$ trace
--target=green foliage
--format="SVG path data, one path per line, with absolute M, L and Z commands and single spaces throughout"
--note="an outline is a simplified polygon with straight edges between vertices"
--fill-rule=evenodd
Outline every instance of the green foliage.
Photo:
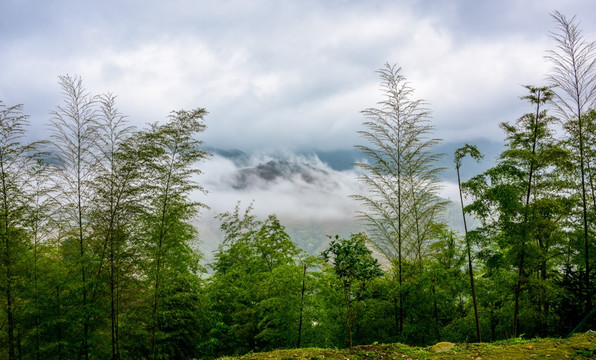
M 435 164 L 443 156 L 432 149 L 441 141 L 431 136 L 434 128 L 430 121 L 430 113 L 427 102 L 413 97 L 413 90 L 402 74 L 401 68 L 387 63 L 384 68 L 378 70 L 381 81 L 382 100 L 378 103 L 378 107 L 366 109 L 362 112 L 366 119 L 363 124 L 364 129 L 358 132 L 367 144 L 355 146 L 368 157 L 371 161 L 355 164 L 363 170 L 358 179 L 368 188 L 366 193 L 351 196 L 364 206 L 359 216 L 370 236 L 370 241 L 374 248 L 395 267 L 395 272 L 397 292 L 394 299 L 398 302 L 398 310 L 396 332 L 401 335 L 404 329 L 404 275 L 402 269 L 406 261 L 415 262 L 421 270 L 430 245 L 435 238 L 445 204 L 437 195 L 440 188 L 438 175 L 443 170 Z
M 454 157 L 454 161 L 456 165 L 456 168 L 460 168 L 461 166 L 462 159 L 468 156 L 477 161 L 483 160 L 483 156 L 477 148 L 477 147 L 473 145 L 465 144 L 463 147 L 459 148 L 455 151 Z
M 450 350 L 439 352 L 431 352 L 429 347 L 415 347 L 401 344 L 356 346 L 350 349 L 319 349 L 315 348 L 305 349 L 279 350 L 266 353 L 253 353 L 234 359 L 251 359 L 255 360 L 268 359 L 278 359 L 290 357 L 305 359 L 355 359 L 359 360 L 372 359 L 455 359 L 479 358 L 486 359 L 506 359 L 519 360 L 531 358 L 559 359 L 568 358 L 591 358 L 594 353 L 594 342 L 595 338 L 593 334 L 583 334 L 566 340 L 548 338 L 544 339 L 524 340 L 519 342 L 507 343 L 500 342 L 475 344 L 459 343 Z
M 8 359 L 16 359 L 19 340 L 18 336 L 28 325 L 24 322 L 29 311 L 33 311 L 24 300 L 29 298 L 28 287 L 32 285 L 31 272 L 29 266 L 32 258 L 37 259 L 37 254 L 31 251 L 32 245 L 32 240 L 30 236 L 30 225 L 34 218 L 35 189 L 33 168 L 42 154 L 38 149 L 38 144 L 26 144 L 22 143 L 26 129 L 29 124 L 28 116 L 22 114 L 22 105 L 6 107 L 0 100 L 0 292 L 0 306 L 3 311 L 2 327 L 6 327 L 6 340 L 5 347 Z
M 592 357 L 596 356 L 596 348 L 593 348 L 589 349 L 579 349 L 575 351 L 575 354 L 580 356 L 588 358 L 594 358 Z
M 218 349 L 221 353 L 233 353 L 244 352 L 255 349 L 287 348 L 296 344 L 301 304 L 301 290 L 303 281 L 310 286 L 312 275 L 303 273 L 303 267 L 297 261 L 301 252 L 291 240 L 276 216 L 272 215 L 263 220 L 259 220 L 251 214 L 252 205 L 242 212 L 238 203 L 234 211 L 220 214 L 217 217 L 222 221 L 221 228 L 225 235 L 225 241 L 216 254 L 215 261 L 211 266 L 215 272 L 209 280 L 208 290 L 213 300 L 213 310 L 226 330 L 226 343 L 220 342 Z M 305 323 L 310 323 L 308 313 Z M 313 260 L 304 259 L 307 263 Z
M 309 257 L 297 246 L 275 214 L 262 219 L 252 214 L 252 205 L 218 214 L 224 239 L 207 273 L 201 264 L 202 256 L 193 246 L 199 235 L 191 223 L 203 204 L 193 201 L 193 193 L 205 190 L 195 181 L 200 173 L 197 163 L 208 156 L 200 139 L 207 113 L 204 109 L 173 111 L 167 120 L 140 131 L 129 126 L 111 94 L 96 96 L 86 91 L 79 77 L 59 77 L 65 101 L 52 112 L 50 141 L 29 144 L 24 141 L 29 121 L 21 106 L 0 106 L 0 358 L 10 360 L 36 358 L 191 359 L 243 354 L 260 359 L 256 351 L 303 347 L 299 350 L 274 350 L 268 358 L 443 358 L 420 348 L 376 344 L 400 341 L 425 347 L 440 341 L 468 342 L 481 334 L 495 344 L 460 344 L 448 356 L 556 357 L 564 347 L 565 356 L 593 357 L 593 333 L 565 340 L 526 340 L 520 336 L 565 336 L 580 323 L 580 331 L 596 326 L 596 317 L 584 317 L 592 308 L 596 258 L 593 223 L 596 218 L 595 174 L 596 164 L 596 112 L 593 108 L 594 44 L 583 40 L 575 22 L 555 12 L 561 34 L 553 34 L 559 50 L 548 54 L 554 66 L 551 77 L 557 88 L 526 86 L 531 111 L 514 122 L 502 124 L 506 147 L 495 166 L 461 185 L 465 235 L 461 236 L 442 224 L 444 202 L 436 196 L 439 189 L 436 146 L 427 103 L 413 98 L 413 91 L 397 66 L 387 65 L 379 71 L 383 96 L 377 107 L 364 110 L 363 145 L 357 147 L 371 160 L 357 165 L 368 192 L 352 196 L 365 207 L 360 216 L 368 232 L 342 237 L 334 236 L 319 257 Z M 478 161 L 482 156 L 474 146 L 466 144 L 453 154 L 457 174 L 466 155 Z M 549 104 L 559 111 L 568 137 L 563 139 L 555 129 L 559 120 L 547 114 Z M 299 241 L 308 246 L 319 235 L 315 228 Z M 468 231 L 466 217 L 480 225 Z M 472 202 L 463 207 L 464 192 Z M 580 63 L 566 61 L 580 54 Z M 355 342 L 375 345 L 352 347 Z
M 206 156 L 195 136 L 205 128 L 201 118 L 207 113 L 202 109 L 174 112 L 167 123 L 142 131 L 127 126 L 124 116 L 117 111 L 112 95 L 96 96 L 87 93 L 78 77 L 63 76 L 59 79 L 66 101 L 52 113 L 52 151 L 47 153 L 38 150 L 46 143 L 20 145 L 28 121 L 20 106 L 8 108 L 0 106 L 0 175 L 3 192 L 0 197 L 1 212 L 0 299 L 8 325 L 2 320 L 0 338 L 2 358 L 138 358 L 159 357 L 192 358 L 200 352 L 198 348 L 211 320 L 203 310 L 208 307 L 203 284 L 198 275 L 203 269 L 199 266 L 200 256 L 189 245 L 198 233 L 187 221 L 195 216 L 198 204 L 189 199 L 190 191 L 202 190 L 193 180 L 198 171 L 195 163 Z
M 333 269 L 344 295 L 346 309 L 345 322 L 349 336 L 349 346 L 352 347 L 352 333 L 360 302 L 368 285 L 373 279 L 382 275 L 378 260 L 372 257 L 372 252 L 366 247 L 367 239 L 366 235 L 362 233 L 352 234 L 348 239 L 341 239 L 336 235 L 327 248 L 321 255 L 326 261 L 331 263 Z
M 483 220 L 483 226 L 473 231 L 471 239 L 479 239 L 485 248 L 479 255 L 485 262 L 491 280 L 501 288 L 513 286 L 515 290 L 510 298 L 497 297 L 492 299 L 484 297 L 484 306 L 489 305 L 492 337 L 499 326 L 494 321 L 496 314 L 513 313 L 513 335 L 522 330 L 527 333 L 547 335 L 545 331 L 555 318 L 552 309 L 555 292 L 551 291 L 552 275 L 557 266 L 562 263 L 565 246 L 562 242 L 566 235 L 566 226 L 563 220 L 570 210 L 572 203 L 566 195 L 570 185 L 566 177 L 569 170 L 568 153 L 554 137 L 552 127 L 556 119 L 548 116 L 542 106 L 552 98 L 553 94 L 549 87 L 538 88 L 527 86 L 530 94 L 521 99 L 529 100 L 536 110 L 523 116 L 514 124 L 501 124 L 507 136 L 507 147 L 496 166 L 462 185 L 474 196 L 474 202 L 465 209 Z M 494 244 L 485 241 L 493 238 Z M 505 316 L 497 316 L 502 322 Z
M 470 280 L 470 286 L 474 312 L 477 338 L 478 342 L 482 342 L 482 339 L 478 309 L 476 290 L 474 279 L 474 275 L 471 250 L 471 240 L 472 236 L 469 236 L 465 212 L 462 190 L 460 174 L 461 161 L 466 155 L 470 155 L 474 159 L 478 161 L 484 157 L 475 146 L 466 144 L 462 147 L 457 149 L 454 155 L 454 160 L 456 167 L 458 185 L 460 201 L 462 212 L 464 228 L 464 235 L 466 242 L 466 249 L 468 260 L 468 272 Z
M 372 253 L 366 246 L 367 238 L 365 234 L 361 233 L 357 234 L 353 234 L 347 239 L 341 239 L 336 235 L 322 255 L 325 261 L 331 262 L 335 273 L 339 280 L 346 286 L 350 286 L 354 284 L 361 286 L 376 277 L 382 274 L 377 260 L 371 257 Z

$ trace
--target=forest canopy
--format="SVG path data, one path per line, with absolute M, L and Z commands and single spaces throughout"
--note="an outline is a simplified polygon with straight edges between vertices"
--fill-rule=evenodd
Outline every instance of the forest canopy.
M 521 337 L 559 337 L 596 327 L 594 312 L 596 187 L 596 43 L 582 36 L 577 20 L 554 11 L 553 47 L 544 59 L 551 66 L 545 84 L 524 86 L 520 96 L 528 111 L 500 125 L 505 139 L 503 152 L 490 169 L 466 179 L 460 177 L 460 168 L 469 165 L 467 157 L 480 161 L 483 157 L 475 146 L 467 143 L 452 154 L 440 154 L 428 102 L 418 98 L 399 65 L 388 63 L 379 70 L 380 101 L 362 112 L 361 143 L 355 145 L 368 159 L 358 163 L 360 181 L 368 191 L 351 197 L 363 206 L 357 219 L 366 231 L 345 236 L 330 236 L 327 248 L 319 254 L 308 254 L 297 246 L 275 213 L 260 219 L 248 204 L 217 215 L 224 240 L 207 266 L 194 242 L 201 237 L 192 222 L 206 205 L 194 200 L 192 193 L 207 191 L 197 181 L 202 161 L 210 157 L 201 139 L 209 115 L 205 108 L 172 111 L 165 120 L 139 129 L 131 126 L 112 94 L 92 95 L 78 76 L 58 76 L 64 102 L 51 111 L 47 138 L 31 143 L 26 137 L 30 121 L 22 105 L 0 104 L 0 357 L 10 359 L 177 359 L 210 358 L 262 350 L 298 347 L 343 347 L 361 344 L 400 342 L 421 346 L 440 341 L 491 341 Z M 459 232 L 449 227 L 444 217 L 447 201 L 439 196 L 440 158 L 453 156 L 463 221 L 473 218 L 477 226 Z

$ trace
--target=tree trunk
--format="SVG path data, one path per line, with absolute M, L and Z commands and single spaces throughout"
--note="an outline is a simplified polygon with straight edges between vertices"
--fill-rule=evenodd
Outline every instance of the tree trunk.
M 352 325 L 350 320 L 351 314 L 351 307 L 349 303 L 348 302 L 347 308 L 346 321 L 346 325 L 348 330 L 349 336 L 349 348 L 351 349 L 353 345 L 352 332 Z
M 513 337 L 516 338 L 519 336 L 519 321 L 518 317 L 519 313 L 519 297 L 521 290 L 521 284 L 522 280 L 521 280 L 524 276 L 523 271 L 525 254 L 523 248 L 522 249 L 518 270 L 518 277 L 515 288 L 514 314 L 513 325 Z
M 440 341 L 441 337 L 438 314 L 438 309 L 437 302 L 435 285 L 434 284 L 432 285 L 433 301 L 434 318 L 435 322 L 435 329 L 437 337 L 437 340 Z
M 38 237 L 37 230 L 35 230 L 34 239 L 34 289 L 35 311 L 35 359 L 40 360 L 40 349 L 39 345 L 40 341 L 39 328 L 40 321 L 39 310 L 39 304 L 38 281 Z M 35 221 L 39 221 L 37 217 Z
M 15 329 L 11 289 L 12 285 L 12 279 L 10 259 L 9 244 L 8 237 L 6 234 L 5 236 L 4 246 L 5 244 L 4 264 L 6 272 L 6 288 L 5 292 L 6 296 L 6 309 L 7 321 L 8 329 L 7 327 L 8 339 L 8 350 L 9 360 L 15 360 L 14 327 Z
M 116 345 L 116 319 L 115 296 L 115 278 L 114 271 L 115 273 L 114 258 L 114 249 L 113 238 L 110 242 L 110 309 L 111 331 L 111 342 L 112 360 L 117 360 Z
M 79 235 L 80 257 L 80 262 L 82 279 L 83 297 L 82 299 L 83 303 L 83 330 L 82 353 L 85 359 L 88 360 L 89 356 L 88 349 L 88 340 L 89 318 L 89 311 L 87 301 L 87 287 L 85 271 L 85 262 L 84 239 L 83 232 L 82 209 L 82 203 L 80 166 L 79 168 L 79 176 L 77 188 L 78 194 L 78 227 Z
M 157 247 L 156 260 L 156 275 L 154 293 L 154 302 L 152 311 L 153 313 L 152 336 L 152 359 L 156 360 L 156 332 L 158 325 L 159 295 L 162 255 L 163 242 L 165 235 L 166 217 L 168 209 L 169 201 L 170 182 L 174 164 L 174 160 L 176 155 L 176 151 L 174 151 L 172 156 L 165 186 L 163 205 L 161 211 L 160 229 Z
M 494 314 L 494 304 L 491 300 L 490 305 L 490 319 L 491 337 L 491 341 L 494 342 L 496 338 L 495 336 L 495 332 L 497 323 L 497 320 Z
M 467 235 L 467 226 L 465 214 L 464 209 L 463 196 L 461 188 L 461 181 L 459 167 L 460 166 L 456 166 L 458 182 L 460 201 L 462 209 L 462 213 L 464 226 L 464 235 L 466 242 L 466 246 L 468 261 L 468 269 L 473 302 L 474 313 L 475 315 L 475 322 L 478 342 L 482 342 L 482 339 L 479 321 L 479 317 L 476 297 L 476 293 L 474 281 L 473 268 L 471 257 L 471 248 L 469 239 Z
M 156 332 L 158 325 L 158 308 L 159 310 L 158 303 L 159 297 L 160 275 L 160 270 L 161 260 L 159 254 L 158 256 L 156 266 L 156 275 L 154 293 L 154 301 L 152 309 L 153 320 L 152 327 L 152 359 L 155 360 L 156 358 L 156 346 L 157 348 L 156 339 Z M 161 241 L 160 241 L 158 253 L 161 252 Z
M 534 158 L 536 154 L 536 148 L 538 140 L 538 122 L 540 118 L 540 105 L 543 100 L 541 90 L 536 90 L 536 111 L 534 117 L 532 140 L 532 158 L 530 162 L 530 167 L 528 177 L 528 182 L 526 194 L 524 213 L 524 218 L 521 248 L 520 251 L 521 252 L 518 270 L 518 278 L 516 283 L 515 292 L 513 331 L 513 336 L 518 338 L 519 332 L 519 297 L 521 290 L 521 284 L 524 276 L 525 246 L 527 242 L 529 234 L 528 222 L 529 220 L 529 213 L 530 199 L 532 191 L 532 184 L 535 167 L 535 162 Z
M 305 286 L 307 267 L 306 263 L 304 264 L 303 265 L 303 277 L 301 293 L 301 299 L 300 308 L 299 321 L 298 334 L 297 343 L 296 347 L 299 348 L 301 347 L 301 338 L 302 332 L 303 318 L 304 298 L 305 290 Z
M 15 328 L 12 292 L 12 277 L 11 266 L 10 239 L 10 235 L 8 191 L 6 180 L 6 175 L 4 165 L 4 157 L 0 158 L 0 167 L 1 171 L 0 175 L 2 180 L 2 211 L 4 226 L 2 230 L 2 234 L 4 249 L 4 259 L 3 264 L 5 268 L 6 278 L 5 290 L 6 300 L 6 306 L 8 345 L 8 350 L 9 360 L 15 360 L 15 351 L 14 332 Z
M 62 327 L 61 322 L 58 322 L 57 326 L 57 330 L 58 352 L 58 356 L 59 360 L 63 360 L 63 353 L 62 344 L 63 340 Z M 60 293 L 60 287 L 56 285 L 56 300 L 58 309 L 58 317 L 61 318 L 62 316 L 62 311 Z
M 590 282 L 589 239 L 589 235 L 588 234 L 589 230 L 587 208 L 586 190 L 585 183 L 584 163 L 583 156 L 583 141 L 580 142 L 581 164 L 581 171 L 582 193 L 583 215 L 583 229 L 584 245 L 585 275 L 586 303 L 586 312 L 590 311 L 592 307 L 592 294 Z

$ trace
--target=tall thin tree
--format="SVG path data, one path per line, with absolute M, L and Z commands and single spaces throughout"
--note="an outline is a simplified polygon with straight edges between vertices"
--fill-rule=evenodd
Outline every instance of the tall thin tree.
M 28 227 L 32 241 L 33 257 L 33 303 L 34 308 L 35 356 L 36 359 L 41 359 L 41 351 L 40 328 L 42 324 L 42 320 L 40 312 L 43 297 L 40 293 L 40 288 L 42 273 L 40 273 L 39 262 L 43 255 L 42 248 L 43 243 L 49 238 L 48 234 L 52 232 L 53 222 L 52 209 L 58 208 L 51 194 L 48 182 L 49 172 L 49 165 L 47 161 L 42 158 L 39 158 L 28 167 L 30 182 L 30 202 L 28 220 Z M 39 153 L 45 157 L 47 153 Z
M 464 146 L 456 150 L 454 156 L 454 160 L 456 167 L 460 201 L 462 212 L 464 231 L 464 236 L 466 243 L 466 248 L 468 260 L 468 268 L 475 317 L 476 329 L 478 342 L 482 342 L 482 339 L 480 325 L 476 294 L 476 290 L 474 282 L 474 278 L 471 251 L 471 246 L 468 231 L 461 183 L 460 170 L 462 159 L 468 155 L 477 161 L 481 160 L 483 156 L 477 148 L 476 146 L 465 144 Z
M 29 170 L 32 165 L 32 156 L 35 156 L 35 144 L 26 144 L 22 142 L 25 136 L 26 128 L 29 124 L 28 116 L 22 113 L 22 105 L 6 106 L 0 101 L 0 247 L 0 264 L 2 272 L 2 288 L 5 298 L 6 328 L 7 334 L 8 360 L 16 359 L 16 341 L 15 332 L 17 328 L 17 315 L 15 309 L 15 285 L 20 281 L 16 275 L 17 268 L 23 266 L 21 259 L 29 248 L 28 239 L 28 216 L 29 199 L 26 190 L 29 186 Z
M 87 206 L 92 197 L 90 182 L 95 177 L 96 146 L 97 97 L 89 94 L 86 90 L 80 77 L 67 75 L 58 77 L 64 98 L 64 104 L 52 112 L 51 125 L 52 141 L 60 167 L 60 171 L 55 172 L 56 176 L 55 183 L 61 190 L 61 196 L 68 223 L 66 229 L 72 237 L 76 238 L 79 246 L 79 261 L 81 280 L 80 285 L 82 297 L 81 302 L 82 313 L 81 318 L 82 334 L 80 354 L 87 360 L 89 356 L 89 299 L 87 241 L 88 237 Z
M 432 151 L 439 140 L 430 137 L 434 128 L 430 123 L 430 113 L 424 100 L 413 99 L 413 90 L 401 73 L 401 69 L 395 65 L 386 64 L 384 68 L 378 70 L 384 99 L 378 103 L 378 107 L 365 109 L 363 113 L 366 119 L 364 127 L 359 133 L 368 144 L 355 146 L 371 161 L 355 164 L 364 171 L 358 179 L 368 187 L 368 194 L 358 194 L 351 196 L 365 206 L 359 216 L 369 232 L 373 244 L 397 269 L 398 293 L 395 302 L 399 301 L 399 308 L 396 315 L 396 326 L 400 335 L 403 331 L 403 283 L 402 264 L 406 246 L 414 251 L 414 257 L 419 258 L 422 245 L 431 238 L 430 228 L 442 205 L 441 201 L 435 196 L 438 190 L 438 169 L 436 162 L 440 156 Z
M 534 111 L 521 116 L 514 124 L 504 123 L 500 124 L 506 134 L 506 149 L 501 154 L 496 166 L 461 185 L 474 195 L 475 199 L 467 208 L 483 221 L 483 226 L 474 231 L 478 234 L 483 234 L 484 239 L 494 239 L 502 252 L 510 255 L 510 268 L 515 270 L 513 320 L 513 336 L 519 336 L 521 325 L 519 319 L 521 293 L 523 286 L 532 291 L 535 283 L 529 281 L 530 272 L 538 267 L 540 250 L 536 250 L 536 245 L 543 244 L 545 249 L 550 244 L 556 244 L 560 237 L 563 215 L 568 213 L 566 183 L 560 179 L 567 170 L 567 153 L 553 135 L 552 126 L 556 119 L 548 114 L 543 108 L 553 94 L 549 87 L 540 87 L 526 86 L 531 95 L 521 97 L 533 105 Z
M 134 128 L 128 125 L 126 119 L 117 109 L 114 95 L 107 94 L 100 97 L 100 110 L 98 116 L 97 139 L 99 151 L 98 175 L 93 183 L 97 194 L 96 201 L 93 207 L 95 212 L 93 219 L 96 234 L 102 238 L 102 253 L 100 266 L 97 271 L 99 276 L 105 257 L 108 264 L 107 268 L 109 285 L 111 336 L 111 355 L 114 360 L 120 358 L 119 345 L 119 328 L 118 324 L 119 314 L 119 291 L 122 285 L 121 276 L 123 271 L 120 267 L 127 236 L 133 227 L 129 225 L 134 219 L 136 204 L 139 200 L 136 196 L 138 187 L 136 183 L 140 177 L 137 170 L 140 166 L 139 161 L 133 146 L 125 146 L 125 142 L 132 142 L 131 137 Z M 131 150 L 127 153 L 124 148 Z
M 527 134 L 525 139 L 527 144 L 529 155 L 527 161 L 527 183 L 524 203 L 523 220 L 522 226 L 524 230 L 522 236 L 519 259 L 518 272 L 518 278 L 516 283 L 515 292 L 513 331 L 514 336 L 518 336 L 519 332 L 519 301 L 521 286 L 523 282 L 526 251 L 526 245 L 530 238 L 530 230 L 528 224 L 530 213 L 530 204 L 534 183 L 535 172 L 540 170 L 540 162 L 536 158 L 538 147 L 544 147 L 544 140 L 550 135 L 546 127 L 555 120 L 551 117 L 547 117 L 546 111 L 540 107 L 550 101 L 554 95 L 550 87 L 539 87 L 526 86 L 531 94 L 521 98 L 529 101 L 535 108 L 534 114 L 529 114 L 523 117 L 518 121 L 525 129 Z M 513 137 L 520 137 L 514 128 L 504 126 Z
M 151 358 L 156 359 L 158 355 L 158 332 L 160 325 L 159 314 L 162 284 L 164 280 L 164 266 L 173 266 L 171 259 L 190 251 L 188 242 L 194 235 L 194 229 L 187 223 L 191 216 L 196 214 L 198 207 L 205 205 L 189 200 L 190 191 L 203 190 L 195 181 L 194 176 L 201 172 L 195 164 L 209 155 L 200 148 L 202 141 L 195 139 L 196 135 L 204 131 L 205 127 L 203 120 L 208 112 L 201 108 L 190 111 L 183 110 L 172 112 L 168 123 L 161 125 L 154 124 L 146 134 L 153 156 L 147 166 L 148 186 L 150 197 L 148 206 L 147 223 L 152 259 L 154 266 L 152 271 L 153 301 L 151 308 Z M 184 261 L 177 258 L 178 263 L 174 268 L 184 268 Z
M 585 39 L 579 27 L 579 23 L 574 16 L 570 19 L 557 11 L 551 14 L 557 26 L 557 32 L 550 33 L 556 44 L 556 49 L 548 51 L 546 58 L 553 64 L 548 79 L 555 86 L 553 102 L 559 114 L 565 121 L 571 136 L 576 137 L 577 150 L 579 154 L 579 164 L 583 235 L 584 249 L 585 275 L 584 279 L 586 311 L 591 309 L 593 292 L 590 284 L 589 227 L 586 181 L 585 144 L 585 117 L 589 110 L 594 108 L 596 97 L 596 42 Z

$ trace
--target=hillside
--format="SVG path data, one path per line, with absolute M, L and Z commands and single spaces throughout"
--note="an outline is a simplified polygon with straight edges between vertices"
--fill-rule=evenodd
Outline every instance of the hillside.
M 456 344 L 452 349 L 433 353 L 431 347 L 412 347 L 400 344 L 355 346 L 351 349 L 313 349 L 283 350 L 261 353 L 254 353 L 235 358 L 220 358 L 224 359 L 246 359 L 263 360 L 268 359 L 301 360 L 305 359 L 314 360 L 330 359 L 353 360 L 386 360 L 391 359 L 410 360 L 423 359 L 428 360 L 451 359 L 467 359 L 482 360 L 505 359 L 596 359 L 596 333 L 591 332 L 583 334 L 577 334 L 567 339 L 543 339 L 527 340 L 515 339 L 500 342 L 476 344 Z

